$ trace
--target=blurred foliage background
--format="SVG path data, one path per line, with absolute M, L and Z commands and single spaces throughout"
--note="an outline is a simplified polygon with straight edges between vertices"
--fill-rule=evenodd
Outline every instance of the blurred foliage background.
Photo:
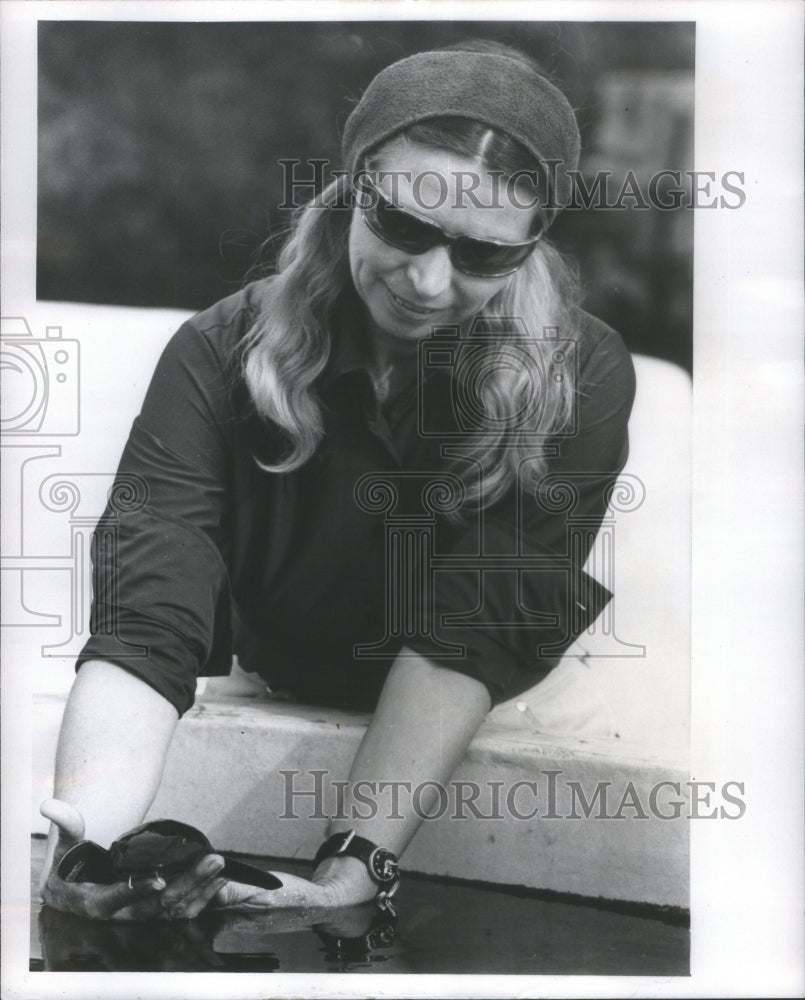
M 340 168 L 340 133 L 349 111 L 376 72 L 402 55 L 471 37 L 499 39 L 533 55 L 567 94 L 581 122 L 584 174 L 609 169 L 611 198 L 614 202 L 630 169 L 643 186 L 657 170 L 692 168 L 694 25 L 690 23 L 605 23 L 438 21 L 183 23 L 44 21 L 39 25 L 38 297 L 43 299 L 200 309 L 242 286 L 251 268 L 264 258 L 263 242 L 282 233 L 288 222 L 281 159 L 325 159 Z M 625 209 L 568 209 L 552 229 L 554 242 L 578 259 L 589 309 L 621 331 L 631 349 L 691 367 L 693 211 L 684 204 L 675 210 L 639 209 L 624 198 Z

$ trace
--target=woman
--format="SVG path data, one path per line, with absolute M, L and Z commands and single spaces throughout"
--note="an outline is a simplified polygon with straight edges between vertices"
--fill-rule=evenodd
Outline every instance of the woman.
M 631 361 L 617 334 L 578 309 L 572 277 L 543 234 L 568 196 L 579 148 L 578 128 L 566 98 L 521 54 L 487 42 L 403 58 L 376 76 L 347 122 L 343 142 L 345 172 L 300 213 L 275 277 L 254 283 L 184 325 L 164 352 L 122 458 L 119 474 L 144 486 L 139 509 L 116 513 L 117 553 L 113 569 L 96 573 L 95 618 L 116 624 L 88 641 L 65 715 L 58 751 L 55 798 L 42 806 L 55 825 L 52 848 L 56 862 L 83 835 L 105 844 L 142 819 L 156 792 L 176 721 L 192 704 L 196 675 L 226 670 L 234 647 L 242 666 L 303 700 L 374 707 L 374 716 L 350 771 L 350 780 L 446 782 L 491 706 L 538 683 L 609 598 L 581 570 L 612 485 L 627 456 L 626 427 L 634 391 Z M 415 812 L 393 819 L 380 813 L 370 820 L 333 821 L 310 881 L 278 872 L 281 888 L 259 889 L 222 876 L 223 858 L 209 853 L 187 873 L 100 885 L 66 882 L 50 867 L 42 897 L 52 907 L 113 918 L 191 918 L 208 906 L 254 909 L 294 906 L 336 907 L 385 898 L 397 887 L 396 861 L 419 826 Z M 403 558 L 385 530 L 392 523 L 425 524 L 415 550 Z

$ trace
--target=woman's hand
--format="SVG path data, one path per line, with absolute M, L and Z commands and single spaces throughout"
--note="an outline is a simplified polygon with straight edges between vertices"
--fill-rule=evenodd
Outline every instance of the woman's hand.
M 195 918 L 226 885 L 226 880 L 219 876 L 225 860 L 216 854 L 206 855 L 190 870 L 167 882 L 159 876 L 131 882 L 124 881 L 107 885 L 65 881 L 57 875 L 58 864 L 66 852 L 84 838 L 84 820 L 76 809 L 63 801 L 52 799 L 43 803 L 39 811 L 58 827 L 58 840 L 52 862 L 42 887 L 42 898 L 46 906 L 97 920 L 178 920 Z
M 304 910 L 326 908 L 343 904 L 336 903 L 327 887 L 317 885 L 309 880 L 282 872 L 275 872 L 283 883 L 281 888 L 268 890 L 232 881 L 227 882 L 225 886 L 219 890 L 212 904 L 215 909 L 230 909 L 245 912 L 259 912 L 291 908 Z
M 375 899 L 377 887 L 370 878 L 364 864 L 359 859 L 347 858 L 327 858 L 317 868 L 310 880 L 280 871 L 274 872 L 284 885 L 278 889 L 266 890 L 236 882 L 230 881 L 218 892 L 213 904 L 216 909 L 230 909 L 247 912 L 254 912 L 284 909 L 316 910 L 349 907 Z
M 98 920 L 172 920 L 192 919 L 208 907 L 249 912 L 292 909 L 315 910 L 352 906 L 373 899 L 378 891 L 361 862 L 351 858 L 330 858 L 321 864 L 310 880 L 282 872 L 276 873 L 283 883 L 282 887 L 268 890 L 224 879 L 219 874 L 224 866 L 224 858 L 215 854 L 206 855 L 191 870 L 167 881 L 159 877 L 102 885 L 86 882 L 66 882 L 57 875 L 58 864 L 66 852 L 84 838 L 84 822 L 77 810 L 63 801 L 52 799 L 41 804 L 40 812 L 57 826 L 59 835 L 52 864 L 42 887 L 42 899 L 45 904 L 59 910 Z

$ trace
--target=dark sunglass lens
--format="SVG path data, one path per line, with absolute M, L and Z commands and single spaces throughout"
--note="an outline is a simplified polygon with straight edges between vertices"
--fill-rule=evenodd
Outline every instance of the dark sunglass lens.
M 441 238 L 441 232 L 436 228 L 400 209 L 384 199 L 379 199 L 374 214 L 382 236 L 399 248 L 412 253 L 423 253 L 437 244 Z
M 457 267 L 471 274 L 492 276 L 504 274 L 521 266 L 532 252 L 534 245 L 530 244 L 515 246 L 505 246 L 469 238 L 456 241 L 454 253 L 454 261 Z

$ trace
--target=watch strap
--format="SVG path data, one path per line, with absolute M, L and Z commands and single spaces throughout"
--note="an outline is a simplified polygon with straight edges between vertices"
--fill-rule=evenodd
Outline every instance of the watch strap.
M 364 863 L 373 881 L 390 894 L 396 886 L 399 880 L 398 860 L 391 850 L 382 848 L 365 838 L 358 836 L 354 830 L 333 834 L 320 847 L 314 859 L 314 865 L 318 866 L 326 858 L 340 856 L 354 857 Z

